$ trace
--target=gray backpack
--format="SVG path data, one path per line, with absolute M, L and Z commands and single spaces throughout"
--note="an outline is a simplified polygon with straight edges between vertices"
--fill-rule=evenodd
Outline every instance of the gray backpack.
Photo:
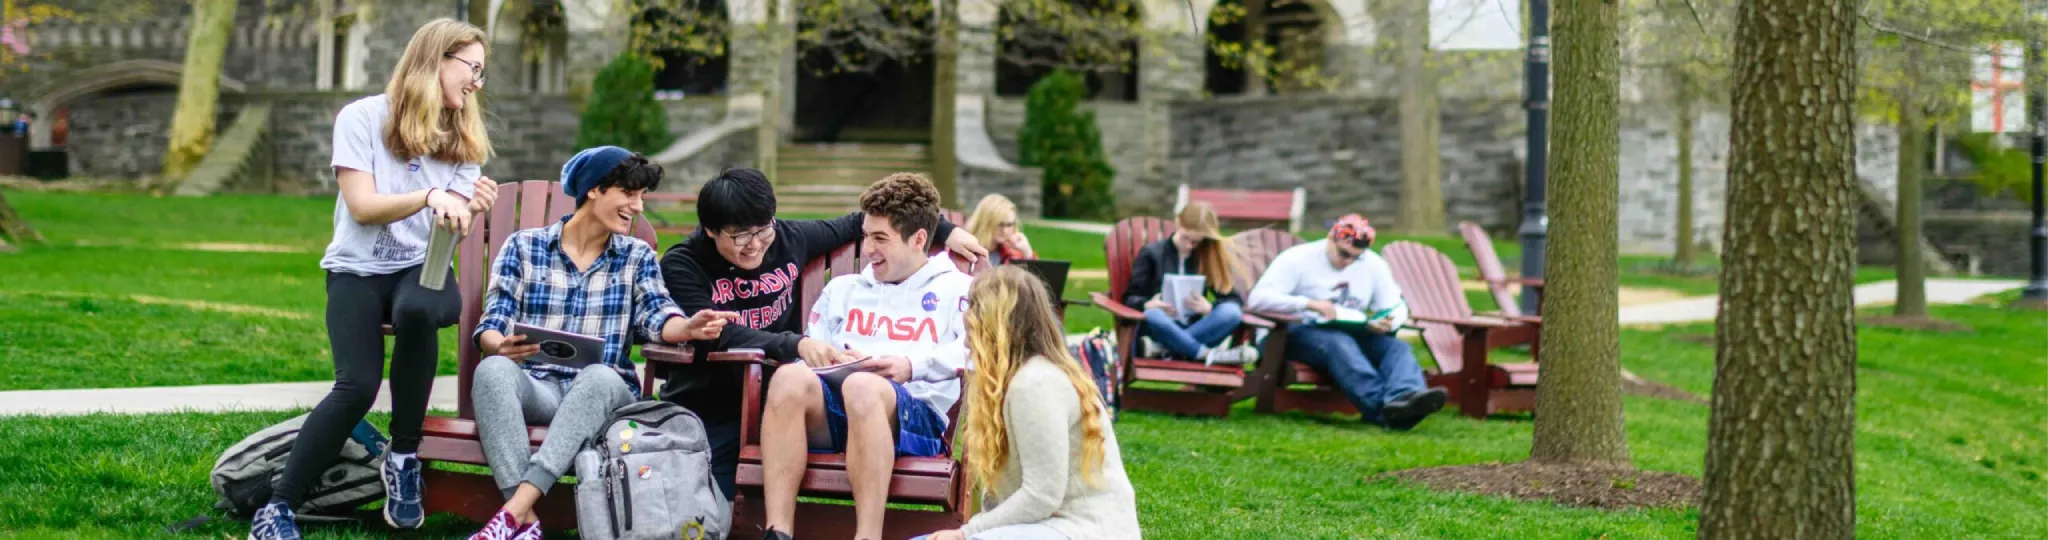
M 228 448 L 217 460 L 209 476 L 211 484 L 219 498 L 216 508 L 247 518 L 269 501 L 276 476 L 281 474 L 307 414 L 301 415 L 256 432 Z M 338 461 L 319 476 L 318 482 L 307 491 L 301 504 L 295 511 L 301 521 L 314 522 L 352 519 L 358 508 L 386 497 L 380 476 L 381 455 L 387 443 L 382 434 L 366 422 L 359 422 L 343 445 Z
M 693 540 L 726 538 L 730 527 L 730 505 L 711 476 L 711 451 L 701 419 L 692 411 L 667 401 L 641 401 L 617 409 L 603 431 L 576 458 L 577 485 L 575 494 L 580 537 L 599 540 L 674 539 Z

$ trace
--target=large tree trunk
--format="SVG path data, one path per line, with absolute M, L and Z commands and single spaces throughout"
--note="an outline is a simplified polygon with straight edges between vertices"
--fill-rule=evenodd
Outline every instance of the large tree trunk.
M 1693 152 L 1696 112 L 1692 87 L 1682 82 L 1678 92 L 1677 143 L 1677 197 L 1674 266 L 1681 269 L 1688 268 L 1695 264 L 1697 243 L 1694 226 L 1694 157 Z
M 1854 464 L 1855 324 L 1851 296 L 1855 258 L 1857 191 L 1854 183 L 1855 15 L 1852 0 L 1745 0 L 1741 6 L 1734 54 L 1731 165 L 1715 370 L 1699 538 L 1851 538 L 1854 533 Z
M 1561 2 L 1554 21 L 1557 70 L 1553 150 L 1560 159 L 1550 161 L 1548 175 L 1555 179 L 1545 271 L 1549 285 L 1545 292 L 1538 398 L 1531 459 L 1537 461 L 1600 465 L 1628 465 L 1630 457 L 1624 430 L 1618 355 L 1617 243 L 1619 127 L 1619 81 L 1618 14 L 1614 2 Z
M 1441 159 L 1439 151 L 1440 111 L 1435 74 L 1429 55 L 1428 11 L 1426 3 L 1412 3 L 1402 10 L 1403 21 L 1398 42 L 1401 67 L 1401 111 L 1399 119 L 1401 139 L 1403 181 L 1397 222 L 1399 229 L 1418 234 L 1443 234 L 1447 232 L 1441 182 Z
M 934 6 L 942 11 L 938 14 L 938 31 L 934 45 L 935 55 L 931 150 L 932 170 L 931 178 L 941 195 L 941 205 L 946 208 L 967 208 L 961 201 L 958 185 L 957 141 L 955 135 L 955 116 L 957 89 L 958 29 L 957 4 Z
M 23 245 L 43 243 L 43 239 L 37 231 L 18 214 L 4 196 L 4 192 L 0 192 L 0 247 L 6 247 L 9 243 Z
M 1242 6 L 1245 10 L 1242 25 L 1244 29 L 1243 48 L 1248 53 L 1258 50 L 1266 44 L 1268 32 L 1266 21 L 1265 12 L 1271 0 L 1244 0 Z M 1243 91 L 1244 95 L 1259 96 L 1266 95 L 1272 84 L 1268 73 L 1275 58 L 1249 54 L 1244 64 L 1245 82 Z
M 194 0 L 187 46 L 163 173 L 163 182 L 157 190 L 160 194 L 171 191 L 192 171 L 208 152 L 214 139 L 219 81 L 226 47 L 232 34 L 237 0 Z
M 1925 288 L 1925 270 L 1921 216 L 1922 189 L 1921 181 L 1926 153 L 1926 136 L 1924 115 L 1913 92 L 1908 91 L 1899 96 L 1898 155 L 1895 231 L 1897 278 L 1897 293 L 1894 315 L 1904 317 L 1912 316 L 1923 317 L 1927 315 Z

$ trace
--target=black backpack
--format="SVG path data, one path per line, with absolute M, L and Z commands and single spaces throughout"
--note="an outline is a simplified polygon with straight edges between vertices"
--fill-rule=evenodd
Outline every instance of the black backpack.
M 274 480 L 282 472 L 307 414 L 300 415 L 252 434 L 226 450 L 216 462 L 210 474 L 210 482 L 219 498 L 214 507 L 247 519 L 270 500 Z M 299 507 L 294 510 L 299 520 L 309 522 L 355 520 L 357 509 L 371 502 L 382 500 L 386 494 L 380 477 L 381 457 L 388 444 L 384 435 L 366 421 L 360 421 L 344 444 L 337 462 L 321 474 L 316 484 L 309 489 Z

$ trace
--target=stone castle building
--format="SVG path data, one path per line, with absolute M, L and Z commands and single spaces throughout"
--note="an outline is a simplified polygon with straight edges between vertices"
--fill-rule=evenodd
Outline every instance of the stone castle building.
M 844 205 L 846 190 L 894 170 L 925 170 L 952 184 L 957 207 L 990 193 L 1005 194 L 1034 216 L 1040 210 L 1041 171 L 1018 166 L 1018 138 L 1028 86 L 1050 70 L 1008 62 L 996 28 L 1005 21 L 1004 0 L 932 0 L 957 16 L 957 48 L 943 59 L 930 55 L 868 73 L 820 74 L 807 54 L 780 46 L 761 29 L 771 24 L 802 25 L 800 9 L 769 10 L 767 0 L 680 0 L 681 7 L 730 22 L 725 55 L 709 58 L 667 56 L 656 83 L 675 144 L 642 150 L 671 170 L 664 191 L 688 191 L 726 166 L 772 169 L 789 207 Z M 1241 0 L 1130 0 L 1148 36 L 1131 44 L 1138 52 L 1121 73 L 1091 73 L 1089 101 L 1113 167 L 1118 210 L 1126 216 L 1170 211 L 1176 187 L 1306 188 L 1311 224 L 1354 210 L 1391 226 L 1402 203 L 1401 71 L 1386 51 L 1396 30 L 1382 13 L 1393 0 L 1297 0 L 1268 10 L 1266 35 L 1288 58 L 1319 66 L 1330 86 L 1303 90 L 1251 76 L 1216 58 L 1205 43 L 1211 38 L 1243 39 L 1243 23 L 1210 24 L 1213 10 Z M 498 180 L 552 178 L 573 149 L 581 102 L 598 67 L 625 49 L 635 21 L 658 25 L 663 13 L 637 8 L 650 0 L 241 0 L 223 72 L 217 152 L 238 152 L 239 168 L 208 189 L 295 194 L 331 193 L 335 189 L 328 163 L 333 114 L 348 101 L 379 92 L 411 33 L 435 17 L 463 18 L 488 30 L 492 48 L 484 97 L 497 155 L 484 170 Z M 0 79 L 0 95 L 22 101 L 36 117 L 31 145 L 46 154 L 60 150 L 72 176 L 146 177 L 160 170 L 185 45 L 186 1 L 142 0 L 113 17 L 98 0 L 34 0 L 73 8 L 88 16 L 33 25 L 28 69 Z M 1436 51 L 1440 171 L 1448 220 L 1472 220 L 1501 235 L 1519 225 L 1524 152 L 1520 51 Z M 1624 92 L 1620 237 L 1624 251 L 1667 252 L 1672 249 L 1676 175 L 1675 115 L 1650 99 L 1633 78 Z M 1719 243 L 1728 128 L 1724 113 L 1709 112 L 1696 125 L 1697 243 Z M 1887 129 L 1864 129 L 1858 168 L 1876 194 L 1889 192 L 1895 161 Z

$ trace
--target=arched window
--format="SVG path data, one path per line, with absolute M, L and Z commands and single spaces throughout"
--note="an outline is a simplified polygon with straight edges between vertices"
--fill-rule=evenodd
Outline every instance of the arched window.
M 1314 0 L 1220 0 L 1210 14 L 1207 39 L 1205 90 L 1214 95 L 1260 95 L 1309 89 L 1314 86 L 1308 74 L 1321 68 L 1324 61 L 1323 47 L 1333 33 L 1341 30 L 1332 12 Z
M 659 65 L 655 78 L 656 91 L 679 91 L 687 96 L 724 94 L 727 88 L 730 61 L 728 17 L 724 0 L 671 0 L 658 5 L 651 5 L 642 11 L 636 23 L 636 37 L 648 41 L 648 48 Z
M 996 83 L 997 94 L 1003 96 L 1023 96 L 1039 80 L 1060 68 L 1084 74 L 1089 91 L 1089 100 L 1134 101 L 1138 99 L 1138 29 L 1142 23 L 1138 6 L 1133 0 L 1011 0 L 1002 4 L 998 22 L 998 45 Z

